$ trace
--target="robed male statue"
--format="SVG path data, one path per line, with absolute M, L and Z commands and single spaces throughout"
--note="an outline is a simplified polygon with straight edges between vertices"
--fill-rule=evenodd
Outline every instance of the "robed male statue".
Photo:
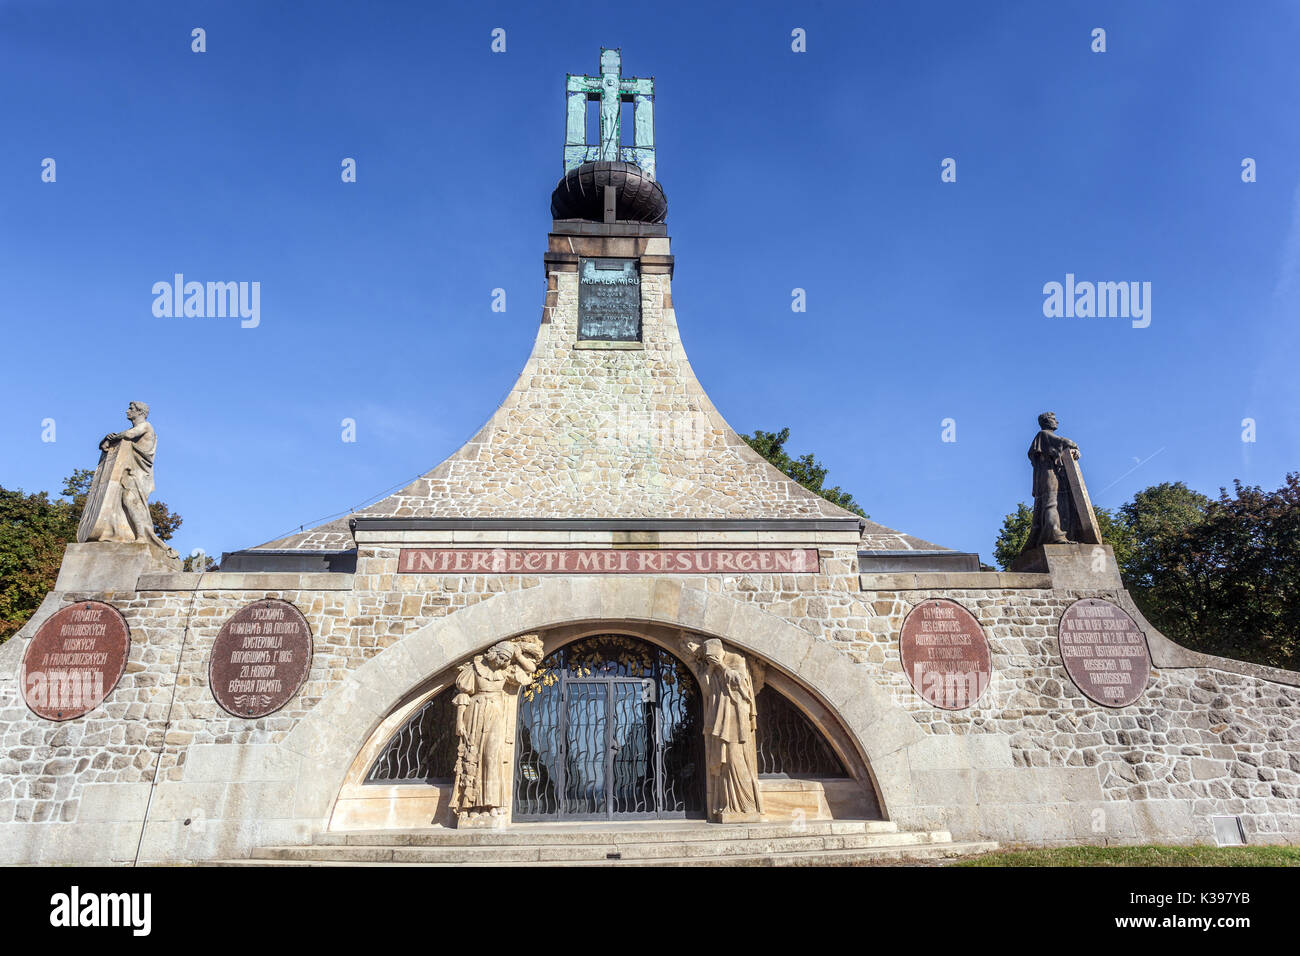
M 1083 521 L 1078 504 L 1074 501 L 1066 472 L 1068 458 L 1079 460 L 1079 449 L 1076 443 L 1055 433 L 1059 425 L 1054 413 L 1046 412 L 1038 416 L 1039 430 L 1027 453 L 1033 467 L 1033 489 L 1034 509 L 1031 530 L 1022 552 L 1046 544 L 1060 544 L 1083 541 Z

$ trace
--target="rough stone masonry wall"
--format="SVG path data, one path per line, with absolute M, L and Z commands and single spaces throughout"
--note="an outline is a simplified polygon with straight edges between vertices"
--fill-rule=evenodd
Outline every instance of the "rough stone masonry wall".
M 204 579 L 238 587 L 49 596 L 34 620 L 0 650 L 0 862 L 125 861 L 135 859 L 147 805 L 149 822 L 139 854 L 142 861 L 238 856 L 257 844 L 306 841 L 325 821 L 307 814 L 302 758 L 279 745 L 295 725 L 365 662 L 426 625 L 503 592 L 539 587 L 538 577 L 506 575 L 469 578 L 395 574 L 397 549 L 376 547 L 363 554 L 357 575 L 294 575 L 304 587 L 276 589 L 270 575 L 207 575 Z M 886 809 L 903 826 L 951 828 L 955 836 L 1046 842 L 1150 840 L 1208 842 L 1210 813 L 1240 814 L 1254 841 L 1300 842 L 1300 689 L 1214 668 L 1156 669 L 1145 695 L 1133 706 L 1112 710 L 1087 702 L 1068 679 L 1056 650 L 1055 628 L 1061 612 L 1079 596 L 1126 599 L 1113 591 L 1023 589 L 860 592 L 853 547 L 823 548 L 822 572 L 816 575 L 682 576 L 680 584 L 751 604 L 846 652 L 860 671 L 859 680 L 881 687 L 922 733 L 894 755 Z M 59 724 L 38 719 L 23 705 L 15 682 L 22 654 L 40 622 L 73 598 L 106 599 L 121 611 L 132 632 L 127 672 L 103 706 L 84 718 Z M 266 597 L 280 597 L 300 607 L 313 628 L 314 654 L 310 676 L 298 695 L 276 715 L 252 721 L 231 717 L 217 706 L 207 686 L 208 655 L 221 624 L 239 607 Z M 956 713 L 933 709 L 912 692 L 900 670 L 897 637 L 908 608 L 929 597 L 948 597 L 969 609 L 985 628 L 993 653 L 994 681 L 976 707 Z M 350 740 L 351 755 L 366 741 Z
M 462 450 L 408 488 L 360 512 L 364 515 L 482 517 L 650 517 L 657 518 L 846 516 L 845 512 L 788 480 L 743 444 L 713 409 L 690 368 L 678 336 L 667 274 L 644 274 L 641 279 L 643 347 L 628 349 L 575 349 L 578 336 L 578 273 L 551 273 L 554 303 L 517 384 L 492 420 Z
M 1103 597 L 1135 610 L 1122 591 L 1040 589 L 882 592 L 862 595 L 879 615 L 871 620 L 868 646 L 853 651 L 884 662 L 875 675 L 930 736 L 909 755 L 918 823 L 943 823 L 957 834 L 999 833 L 999 839 L 1038 843 L 1155 840 L 1163 842 L 1213 842 L 1210 814 L 1241 815 L 1250 842 L 1300 843 L 1300 689 L 1220 668 L 1154 668 L 1146 690 L 1135 704 L 1118 709 L 1099 706 L 1083 696 L 1063 669 L 1056 638 L 1057 623 L 1067 607 L 1081 597 Z M 897 637 L 907 610 L 924 599 L 942 597 L 962 603 L 980 622 L 991 643 L 993 678 L 983 697 L 968 711 L 947 711 L 929 706 L 910 690 L 899 663 Z

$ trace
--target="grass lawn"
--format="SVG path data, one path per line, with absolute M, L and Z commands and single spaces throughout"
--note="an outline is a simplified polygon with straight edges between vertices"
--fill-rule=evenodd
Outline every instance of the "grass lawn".
M 1211 846 L 1168 846 L 1154 845 L 1102 847 L 1086 845 L 1043 849 L 1012 849 L 1001 850 L 953 862 L 953 866 L 1031 867 L 1182 866 L 1239 866 L 1300 867 L 1300 847 L 1276 846 L 1219 847 Z

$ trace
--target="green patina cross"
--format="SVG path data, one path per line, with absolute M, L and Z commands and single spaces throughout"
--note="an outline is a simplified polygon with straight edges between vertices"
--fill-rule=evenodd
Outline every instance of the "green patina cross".
M 655 179 L 655 157 L 653 113 L 653 78 L 621 78 L 621 50 L 601 48 L 600 76 L 568 74 L 566 91 L 567 101 L 566 141 L 564 151 L 565 173 L 589 161 L 626 161 L 639 165 L 651 179 Z M 598 145 L 586 144 L 586 107 L 588 101 L 600 101 L 600 141 Z M 620 146 L 622 102 L 634 102 L 634 139 L 631 147 Z

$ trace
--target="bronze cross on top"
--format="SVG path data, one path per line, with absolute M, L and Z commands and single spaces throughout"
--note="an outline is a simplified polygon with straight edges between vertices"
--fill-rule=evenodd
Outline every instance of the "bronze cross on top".
M 601 48 L 600 76 L 568 74 L 566 87 L 567 107 L 566 139 L 564 151 L 565 173 L 589 161 L 625 161 L 639 165 L 650 179 L 655 179 L 655 159 L 653 109 L 653 78 L 621 78 L 621 50 Z M 600 101 L 600 140 L 598 145 L 586 144 L 586 106 L 588 101 Z M 623 102 L 634 102 L 634 141 L 631 147 L 620 146 L 621 106 Z

